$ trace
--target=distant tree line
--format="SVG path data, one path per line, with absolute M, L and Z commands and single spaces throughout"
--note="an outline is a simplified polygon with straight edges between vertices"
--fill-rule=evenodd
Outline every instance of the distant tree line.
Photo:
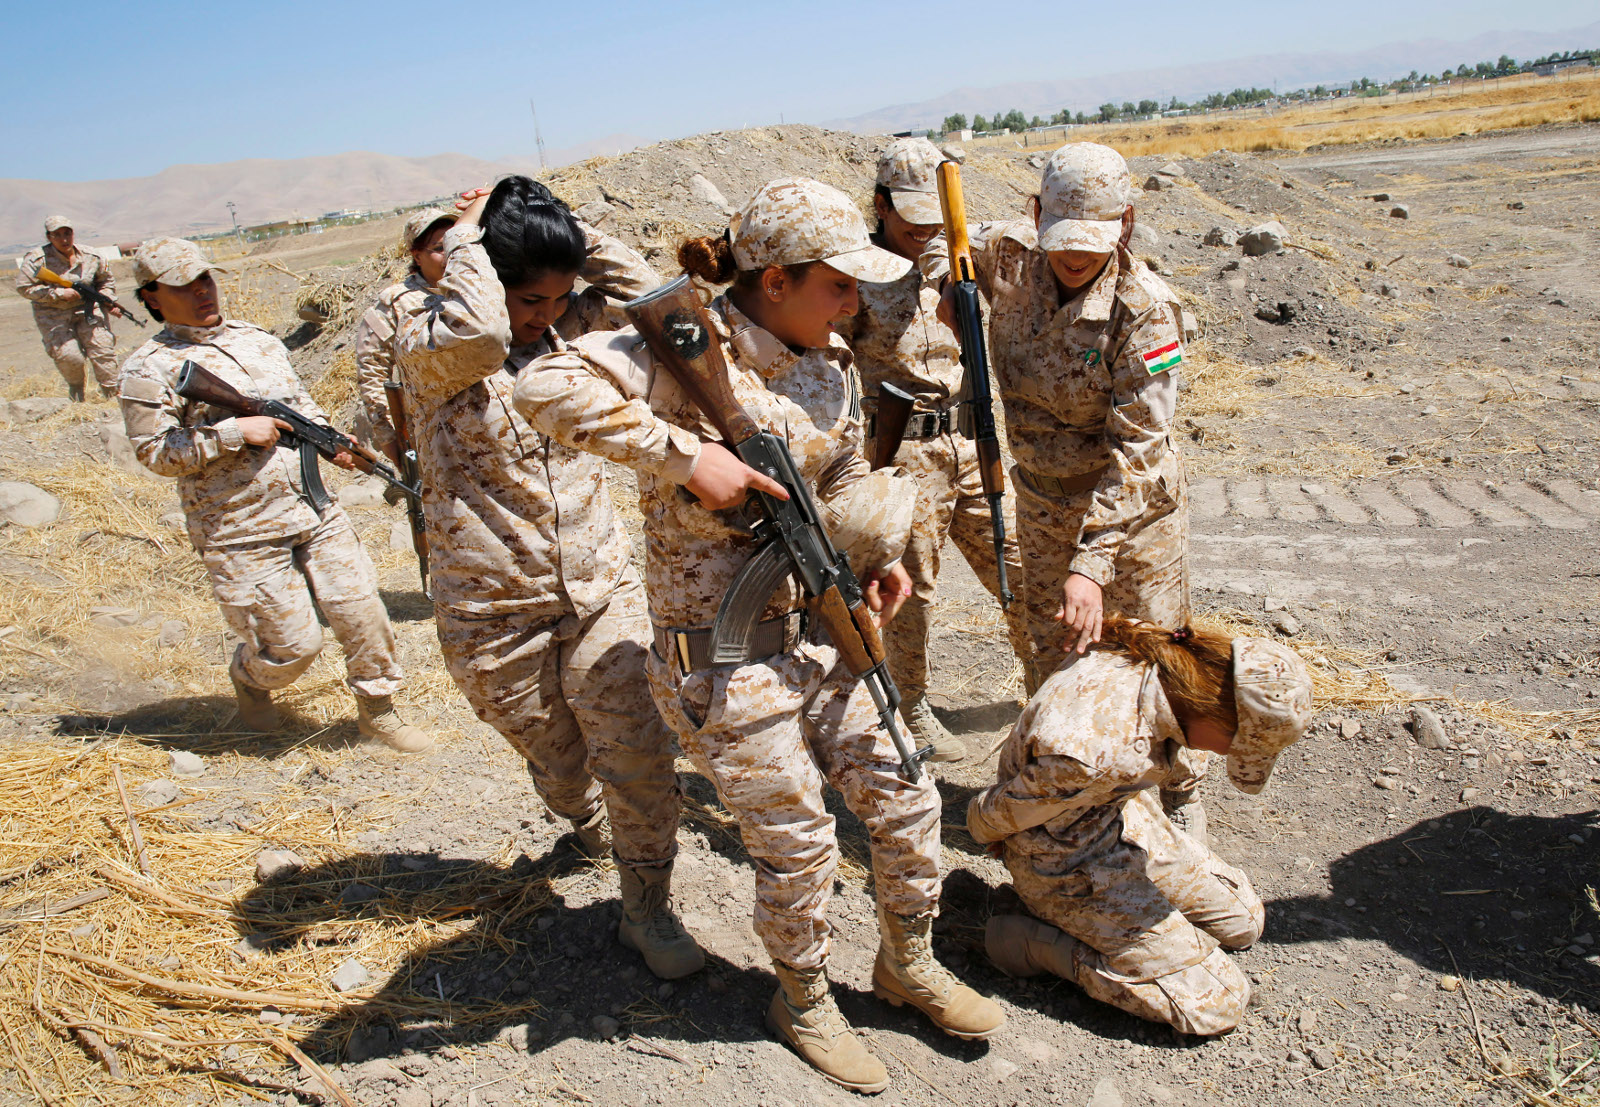
M 1157 114 L 1223 110 L 1277 100 L 1300 101 L 1323 99 L 1336 94 L 1371 96 L 1414 90 L 1454 79 L 1503 77 L 1529 71 L 1539 66 L 1594 58 L 1598 52 L 1593 50 L 1556 52 L 1534 60 L 1521 62 L 1503 54 L 1494 62 L 1464 63 L 1454 69 L 1445 68 L 1438 76 L 1411 71 L 1406 77 L 1382 83 L 1365 77 L 1334 89 L 1323 85 L 1279 94 L 1267 88 L 1237 88 L 1228 93 L 1216 92 L 1190 103 L 1172 97 L 1166 105 L 1152 99 L 1101 104 L 1094 113 L 1061 109 L 1047 119 L 1035 114 L 1031 119 L 1017 109 L 988 118 L 979 113 L 969 120 L 964 113 L 953 113 L 944 119 L 941 130 L 946 133 L 970 128 L 976 132 L 1008 130 L 1014 132 L 1049 126 L 1126 121 L 1150 117 Z

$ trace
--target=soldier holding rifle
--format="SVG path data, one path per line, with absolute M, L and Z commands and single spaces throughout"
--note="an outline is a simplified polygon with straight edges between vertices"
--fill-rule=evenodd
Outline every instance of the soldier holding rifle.
M 107 318 L 100 317 L 71 284 L 84 282 L 108 299 L 115 295 L 115 283 L 108 264 L 96 252 L 76 245 L 72 225 L 66 216 L 52 215 L 45 220 L 46 244 L 29 250 L 21 260 L 16 286 L 19 294 L 32 302 L 33 314 L 47 353 L 68 385 L 69 397 L 75 402 L 84 400 L 85 368 L 91 367 L 103 398 L 116 396 L 118 371 L 114 356 L 115 339 Z M 124 316 L 123 310 L 113 303 L 106 315 Z M 56 276 L 55 282 L 41 276 L 41 270 Z
M 997 558 L 990 500 L 986 498 L 976 443 L 962 427 L 963 367 L 956 332 L 936 317 L 940 288 L 913 269 L 896 281 L 860 286 L 860 311 L 838 324 L 855 357 L 866 397 L 868 456 L 873 456 L 885 407 L 885 383 L 909 393 L 916 400 L 893 461 L 917 482 L 917 508 L 903 562 L 912 580 L 913 593 L 884 633 L 890 667 L 904 698 L 902 712 L 911 734 L 934 749 L 932 761 L 959 761 L 968 754 L 963 741 L 945 730 L 927 702 L 929 622 L 937 587 L 942 548 L 948 536 L 990 594 L 1003 599 L 998 565 L 1003 563 L 1012 588 L 1020 578 L 1021 566 L 1009 499 L 1005 503 L 1001 536 L 1002 558 Z M 924 137 L 892 140 L 880 156 L 874 204 L 880 222 L 873 243 L 915 262 L 943 224 L 935 174 L 944 155 Z M 1009 595 L 1003 601 L 1012 651 L 1025 664 L 1030 652 L 1022 605 L 1009 605 Z
M 326 425 L 326 418 L 303 387 L 282 343 L 258 326 L 222 317 L 211 264 L 195 244 L 165 237 L 142 244 L 134 256 L 133 271 L 144 305 L 164 327 L 124 362 L 119 396 L 128 436 L 141 463 L 160 475 L 176 477 L 191 541 L 201 555 L 226 620 L 241 641 L 229 666 L 242 728 L 269 732 L 280 724 L 271 693 L 290 684 L 309 667 L 322 647 L 319 609 L 344 649 L 348 683 L 358 702 L 360 732 L 404 753 L 428 749 L 434 739 L 399 715 L 391 698 L 405 683 L 373 566 L 343 510 L 320 493 L 313 453 L 290 447 L 282 436 L 291 424 L 265 415 L 239 417 L 230 409 L 180 395 L 179 380 L 186 362 L 195 364 L 247 398 L 279 401 L 307 419 Z M 333 460 L 345 468 L 358 467 L 350 452 L 338 452 Z
M 828 1079 L 864 1093 L 887 1087 L 887 1072 L 851 1031 L 830 993 L 826 975 L 831 933 L 826 910 L 839 857 L 834 821 L 823 804 L 823 784 L 832 784 L 868 826 L 882 939 L 873 975 L 874 992 L 894 1005 L 911 1003 L 955 1037 L 985 1038 L 1005 1022 L 999 1007 L 960 983 L 932 957 L 931 926 L 939 898 L 940 799 L 930 777 L 896 748 L 893 714 L 881 712 L 882 665 L 871 665 L 869 606 L 887 621 L 910 589 L 900 558 L 914 510 L 913 487 L 891 469 L 871 471 L 862 453 L 862 423 L 851 355 L 831 324 L 857 308 L 857 281 L 893 281 L 906 273 L 906 261 L 871 244 L 861 215 L 843 193 L 814 181 L 788 178 L 764 185 L 722 237 L 683 242 L 678 261 L 700 282 L 733 286 L 704 308 L 694 296 L 665 315 L 661 329 L 591 335 L 525 369 L 515 391 L 516 407 L 543 431 L 637 469 L 647 542 L 647 580 L 655 639 L 648 670 L 656 702 L 686 752 L 736 817 L 756 871 L 755 928 L 771 956 L 781 985 L 768 1010 L 768 1025 Z M 868 581 L 851 617 L 821 630 L 828 593 L 808 611 L 810 576 L 785 560 L 766 561 L 780 504 L 812 505 L 831 537 L 815 549 L 849 559 L 835 582 Z M 763 476 L 714 440 L 739 427 L 729 445 L 761 439 L 786 461 Z M 711 412 L 696 402 L 662 354 L 672 342 L 680 364 L 703 370 L 699 392 L 731 399 L 731 406 Z M 752 565 L 772 569 L 763 589 L 742 590 Z M 731 593 L 755 600 L 753 609 L 730 611 Z
M 977 282 L 990 304 L 990 348 L 1007 424 L 1024 572 L 1019 591 L 1035 653 L 1028 683 L 1029 695 L 1073 652 L 1080 654 L 1099 638 L 1105 610 L 1176 629 L 1189 619 L 1187 491 L 1183 461 L 1171 434 L 1183 354 L 1180 307 L 1172 290 L 1126 250 L 1134 223 L 1129 171 L 1121 155 L 1101 144 L 1073 143 L 1054 151 L 1045 168 L 1031 219 L 981 224 L 970 235 Z M 1162 802 L 1174 821 L 1204 839 L 1204 815 L 1196 797 L 1207 754 L 1182 749 L 1162 790 Z M 931 279 L 944 279 L 950 271 L 945 241 L 933 240 L 920 263 Z M 953 321 L 953 284 L 947 285 L 940 315 Z

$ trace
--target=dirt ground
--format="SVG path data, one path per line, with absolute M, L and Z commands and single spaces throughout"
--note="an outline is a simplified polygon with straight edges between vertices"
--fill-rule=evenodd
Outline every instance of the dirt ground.
M 895 1078 L 881 1104 L 1483 1104 L 1596 1102 L 1600 1037 L 1595 795 L 1600 794 L 1600 635 L 1595 532 L 1600 513 L 1600 281 L 1600 125 L 1263 159 L 1222 153 L 1195 160 L 1138 159 L 1140 253 L 1168 275 L 1197 322 L 1179 421 L 1193 488 L 1193 593 L 1200 609 L 1286 638 L 1311 659 L 1325 711 L 1257 798 L 1212 779 L 1205 792 L 1216 850 L 1248 872 L 1268 905 L 1264 940 L 1237 957 L 1256 987 L 1251 1012 L 1235 1034 L 1195 1043 L 1088 1001 L 1067 982 L 1007 980 L 982 955 L 983 920 L 1013 902 L 1002 870 L 961 829 L 966 798 L 993 778 L 988 752 L 1017 714 L 1018 682 L 994 606 L 957 558 L 948 565 L 933 651 L 936 701 L 973 756 L 937 769 L 946 805 L 940 958 L 1006 1009 L 1009 1024 L 990 1044 L 959 1043 L 869 994 L 876 935 L 863 826 L 835 802 L 845 857 L 831 911 L 839 1002 Z M 0 531 L 1 621 L 0 738 L 18 752 L 0 780 L 0 1030 L 15 1066 L 0 1075 L 0 1102 L 335 1102 L 324 1082 L 269 1039 L 291 1037 L 355 1103 L 402 1107 L 513 1103 L 802 1105 L 857 1102 L 810 1072 L 760 1028 L 774 982 L 749 922 L 753 879 L 735 830 L 706 782 L 679 761 L 686 799 L 676 891 L 683 919 L 709 953 L 704 973 L 663 985 L 615 941 L 615 876 L 581 857 L 542 810 L 510 748 L 473 718 L 444 675 L 397 508 L 350 507 L 377 560 L 417 699 L 442 742 L 411 759 L 359 744 L 332 648 L 288 699 L 295 723 L 269 741 L 231 734 L 224 633 L 193 555 L 172 527 L 169 487 L 107 463 L 106 405 L 89 405 L 0 428 L 0 480 L 30 480 L 63 496 L 64 518 L 39 532 Z M 691 189 L 695 171 L 734 199 L 778 173 L 811 172 L 867 193 L 872 140 L 788 129 L 701 137 L 558 173 L 557 190 L 664 260 L 677 233 L 722 217 Z M 0 359 L 8 395 L 57 394 L 19 298 L 0 299 Z M 981 152 L 969 164 L 978 216 L 1012 211 L 1036 171 L 1029 151 Z M 376 223 L 344 239 L 263 253 L 294 271 L 360 258 L 393 232 Z M 1275 217 L 1286 227 L 1287 250 L 1255 259 L 1203 241 L 1213 226 L 1239 231 Z M 288 336 L 291 278 L 257 265 L 256 306 Z M 117 1083 L 63 1024 L 91 1020 L 126 1070 Z M 337 365 L 347 334 L 302 335 L 307 376 Z M 1439 713 L 1450 748 L 1424 749 L 1406 726 L 1413 703 Z M 296 849 L 307 866 L 263 885 L 253 873 L 260 849 Z M 122 772 L 147 843 L 149 876 L 141 874 L 112 776 Z M 200 753 L 205 770 L 161 793 L 171 751 Z M 339 994 L 326 981 L 349 958 L 368 968 L 371 982 Z M 108 894 L 57 916 L 47 906 L 99 888 Z

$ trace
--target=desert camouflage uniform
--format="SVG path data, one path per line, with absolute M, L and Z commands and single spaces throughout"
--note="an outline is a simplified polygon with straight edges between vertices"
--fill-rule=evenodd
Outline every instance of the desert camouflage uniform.
M 169 324 L 124 362 L 119 396 L 129 438 L 141 463 L 159 475 L 175 477 L 190 536 L 210 575 L 215 595 L 232 630 L 241 640 L 232 668 L 245 684 L 269 691 L 287 686 L 303 673 L 321 649 L 320 610 L 344 649 L 349 687 L 361 697 L 392 696 L 404 684 L 391 626 L 379 594 L 375 570 L 343 510 L 334 503 L 319 516 L 304 498 L 298 449 L 281 442 L 271 450 L 245 444 L 233 413 L 181 398 L 174 390 L 182 362 L 192 360 L 248 396 L 279 400 L 320 423 L 327 419 L 303 387 L 280 340 L 248 322 L 226 321 L 215 327 L 195 328 Z
M 80 389 L 85 383 L 85 366 L 90 366 L 103 395 L 112 396 L 117 388 L 118 370 L 114 356 L 115 338 L 101 311 L 81 301 L 74 303 L 76 292 L 38 280 L 38 271 L 44 267 L 70 281 L 86 281 L 107 297 L 115 297 L 115 282 L 109 266 L 97 252 L 78 245 L 76 262 L 70 266 L 52 243 L 29 250 L 21 259 L 16 285 L 19 294 L 32 302 L 34 319 L 42 337 L 46 351 L 69 386 Z
M 1248 980 L 1223 950 L 1247 948 L 1261 935 L 1265 910 L 1246 875 L 1173 826 L 1163 813 L 1155 791 L 1171 772 L 1172 754 L 1184 748 L 1182 732 L 1153 667 L 1117 652 L 1094 650 L 1055 672 L 1032 700 L 1005 742 L 996 783 L 970 800 L 967 827 L 978 842 L 1004 841 L 1004 859 L 1019 895 L 1031 913 L 1079 940 L 1073 958 L 1076 983 L 1091 996 L 1147 1019 L 1167 1022 L 1186 1033 L 1208 1035 L 1231 1029 L 1241 1019 L 1250 994 Z
M 393 378 L 394 342 L 399 319 L 420 310 L 427 297 L 438 292 L 414 269 L 403 281 L 386 287 L 363 316 L 358 326 L 354 342 L 358 393 L 371 433 L 372 445 L 385 450 L 396 441 L 385 383 Z
M 1017 221 L 980 225 L 970 243 L 980 287 L 990 304 L 990 355 L 1005 411 L 1023 569 L 1020 592 L 1035 653 L 1028 684 L 1030 694 L 1065 659 L 1063 626 L 1055 621 L 1067 575 L 1077 571 L 1102 586 L 1105 610 L 1175 628 L 1189 621 L 1187 486 L 1182 457 L 1170 434 L 1179 390 L 1176 372 L 1146 373 L 1145 356 L 1181 343 L 1181 310 L 1172 291 L 1141 262 L 1116 251 L 1094 284 L 1065 304 L 1059 304 L 1056 280 L 1031 222 Z M 1175 795 L 1191 792 L 1205 775 L 1205 751 L 1183 751 L 1167 790 Z M 931 242 L 920 263 L 935 280 L 949 271 L 942 234 Z M 1104 333 L 1109 339 L 1101 362 L 1096 342 Z
M 512 389 L 523 366 L 599 321 L 604 298 L 596 287 L 576 297 L 554 331 L 532 347 L 511 349 L 505 293 L 480 242 L 479 227 L 455 227 L 446 234 L 447 268 L 435 295 L 405 293 L 394 348 L 419 456 L 439 638 L 449 671 L 481 719 L 495 727 L 526 759 L 537 790 L 552 813 L 582 823 L 594 817 L 605 800 L 618 857 L 632 866 L 664 863 L 675 855 L 679 799 L 668 736 L 651 699 L 644 673 L 649 632 L 642 586 L 631 563 L 629 538 L 612 509 L 601 461 L 536 431 L 511 405 Z M 638 296 L 659 282 L 640 257 L 618 241 L 586 231 L 591 247 L 583 275 L 619 295 Z
M 737 817 L 757 874 L 755 928 L 773 959 L 794 969 L 815 970 L 827 960 L 831 930 L 825 914 L 839 857 L 834 819 L 824 808 L 823 784 L 832 784 L 868 826 L 878 901 L 888 911 L 911 916 L 932 910 L 939 900 L 939 797 L 929 773 L 915 786 L 901 780 L 897 753 L 878 721 L 868 690 L 849 674 L 834 647 L 813 627 L 782 652 L 749 663 L 683 671 L 677 660 L 652 649 L 648 670 L 657 705 L 698 770 L 714 783 L 725 806 Z M 699 436 L 716 437 L 710 426 L 630 330 L 581 338 L 567 352 L 544 358 L 519 380 L 515 399 L 520 410 L 545 431 L 638 471 L 647 548 L 647 588 L 658 633 L 709 627 L 729 586 L 757 548 L 743 511 L 708 512 L 680 485 L 690 478 Z M 860 452 L 862 426 L 849 353 L 840 339 L 797 355 L 722 298 L 709 311 L 730 366 L 734 395 L 759 425 L 783 434 L 836 542 L 858 570 L 891 567 L 902 553 L 913 510 L 910 483 L 889 469 L 872 473 Z M 791 577 L 778 587 L 761 618 L 793 616 L 803 601 Z
M 907 701 L 926 693 L 929 679 L 927 657 L 929 623 L 945 539 L 950 538 L 990 594 L 999 597 L 989 502 L 984 496 L 975 443 L 956 432 L 953 426 L 935 437 L 904 440 L 893 461 L 916 481 L 918 492 L 916 512 L 903 563 L 912 579 L 913 593 L 883 633 L 892 673 Z M 953 423 L 963 375 L 956 335 L 936 318 L 940 289 L 914 269 L 895 283 L 859 284 L 859 312 L 837 324 L 855 358 L 869 412 L 885 381 L 917 397 L 916 412 L 947 412 Z M 1022 571 L 1012 497 L 1005 497 L 1005 556 L 1009 582 L 1020 582 Z M 1025 663 L 1031 652 L 1021 605 L 1013 604 L 1006 613 L 1010 643 L 1017 658 Z M 872 455 L 872 438 L 868 438 L 865 453 Z

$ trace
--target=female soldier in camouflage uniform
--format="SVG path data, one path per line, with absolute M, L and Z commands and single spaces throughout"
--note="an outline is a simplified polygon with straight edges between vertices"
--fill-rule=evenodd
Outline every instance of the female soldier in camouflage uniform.
M 972 233 L 971 250 L 981 290 L 990 303 L 990 354 L 1005 411 L 1023 569 L 1020 591 L 1035 654 L 1027 686 L 1030 695 L 1074 648 L 1079 654 L 1098 638 L 1105 609 L 1174 629 L 1188 622 L 1187 491 L 1182 458 L 1170 434 L 1178 393 L 1177 370 L 1182 361 L 1181 309 L 1173 292 L 1125 249 L 1134 221 L 1129 173 L 1122 157 L 1106 146 L 1074 142 L 1054 151 L 1045 168 L 1032 219 L 983 224 Z M 1206 755 L 1185 751 L 1163 789 L 1163 802 L 1195 836 L 1204 836 L 1203 809 L 1195 802 Z M 931 279 L 949 274 L 943 236 L 933 240 L 921 263 Z
M 913 593 L 883 635 L 892 673 L 903 694 L 902 712 L 914 737 L 935 748 L 934 761 L 959 761 L 967 755 L 963 742 L 946 731 L 928 705 L 928 633 L 943 545 L 949 537 L 989 593 L 999 598 L 999 586 L 988 501 L 984 496 L 976 445 L 958 431 L 955 418 L 963 377 L 958 340 L 952 329 L 937 319 L 938 285 L 913 269 L 896 281 L 860 286 L 860 311 L 840 321 L 839 330 L 855 356 L 869 413 L 884 383 L 913 394 L 917 403 L 894 462 L 917 482 L 917 509 L 903 561 L 913 583 Z M 941 228 L 942 220 L 935 173 L 944 156 L 925 138 L 892 140 L 880 157 L 874 203 L 880 222 L 873 243 L 914 262 Z M 1025 664 L 1030 651 L 1021 603 L 1005 612 L 1012 649 Z M 1005 560 L 1010 580 L 1020 580 L 1022 572 L 1011 499 L 1007 497 Z M 868 455 L 874 422 L 868 417 Z
M 405 220 L 400 243 L 413 260 L 405 280 L 383 289 L 358 325 L 354 342 L 358 393 L 371 430 L 372 444 L 395 461 L 399 460 L 385 383 L 393 379 L 394 341 L 399 319 L 417 310 L 419 303 L 435 293 L 445 267 L 443 236 L 457 218 L 457 212 L 428 207 L 414 212 Z M 391 487 L 384 492 L 387 499 L 399 494 Z
M 1265 909 L 1246 876 L 1167 820 L 1153 794 L 1168 774 L 1173 753 L 1191 747 L 1227 754 L 1229 778 L 1252 795 L 1264 787 L 1278 753 L 1303 735 L 1311 716 L 1311 683 L 1295 653 L 1269 640 L 1182 629 L 1176 632 L 1110 615 L 1104 621 L 1105 647 L 1072 658 L 1047 681 L 1027 707 L 1002 749 L 998 781 L 968 804 L 968 829 L 978 842 L 996 843 L 1031 916 L 995 916 L 988 923 L 986 943 L 991 960 L 1014 977 L 1050 972 L 1075 982 L 1094 998 L 1188 1034 L 1214 1035 L 1236 1027 L 1249 1000 L 1249 982 L 1223 951 L 1248 947 L 1260 936 Z
M 469 194 L 465 212 L 443 238 L 446 262 L 436 295 L 398 301 L 410 309 L 398 322 L 395 350 L 421 467 L 439 641 L 447 666 L 479 717 L 497 729 L 525 758 L 535 787 L 551 812 L 570 820 L 584 848 L 595 857 L 614 847 L 624 902 L 619 940 L 640 951 L 654 974 L 671 979 L 699 970 L 704 957 L 672 913 L 668 896 L 680 802 L 668 736 L 648 693 L 644 669 L 648 631 L 643 588 L 631 563 L 629 539 L 613 512 L 601 462 L 537 433 L 510 405 L 517 373 L 537 355 L 559 349 L 602 317 L 606 291 L 634 297 L 659 282 L 644 260 L 622 243 L 583 226 L 542 185 L 521 176 Z M 573 295 L 580 272 L 593 287 Z
M 738 820 L 756 871 L 755 928 L 772 958 L 781 985 L 768 1010 L 768 1025 L 830 1080 L 867 1093 L 887 1087 L 887 1072 L 851 1032 L 829 993 L 826 973 L 831 931 L 825 914 L 839 857 L 833 818 L 823 804 L 823 783 L 833 784 L 868 828 L 882 938 L 874 972 L 874 992 L 894 1004 L 912 1003 L 953 1036 L 984 1039 L 1004 1023 L 999 1007 L 962 985 L 932 957 L 931 926 L 939 895 L 939 797 L 930 776 L 908 784 L 866 688 L 850 675 L 836 648 L 801 616 L 802 598 L 790 579 L 775 590 L 745 663 L 711 664 L 709 627 L 731 582 L 758 548 L 738 507 L 748 487 L 770 488 L 735 460 L 726 481 L 710 482 L 708 471 L 731 460 L 702 416 L 631 330 L 582 338 L 567 351 L 544 359 L 518 382 L 515 402 L 536 426 L 638 470 L 647 545 L 647 575 L 655 642 L 648 669 L 657 704 L 688 755 Z M 768 183 L 744 208 L 727 236 L 686 241 L 678 257 L 691 274 L 708 283 L 734 283 L 708 312 L 729 366 L 734 395 L 761 428 L 784 435 L 835 541 L 868 583 L 869 604 L 890 616 L 910 584 L 899 560 L 912 514 L 912 487 L 890 469 L 871 473 L 861 451 L 861 422 L 850 354 L 829 324 L 856 309 L 856 281 L 895 279 L 907 263 L 871 245 L 860 214 L 842 193 L 812 180 L 787 179 Z M 716 488 L 689 487 L 700 503 L 679 487 L 690 474 Z

